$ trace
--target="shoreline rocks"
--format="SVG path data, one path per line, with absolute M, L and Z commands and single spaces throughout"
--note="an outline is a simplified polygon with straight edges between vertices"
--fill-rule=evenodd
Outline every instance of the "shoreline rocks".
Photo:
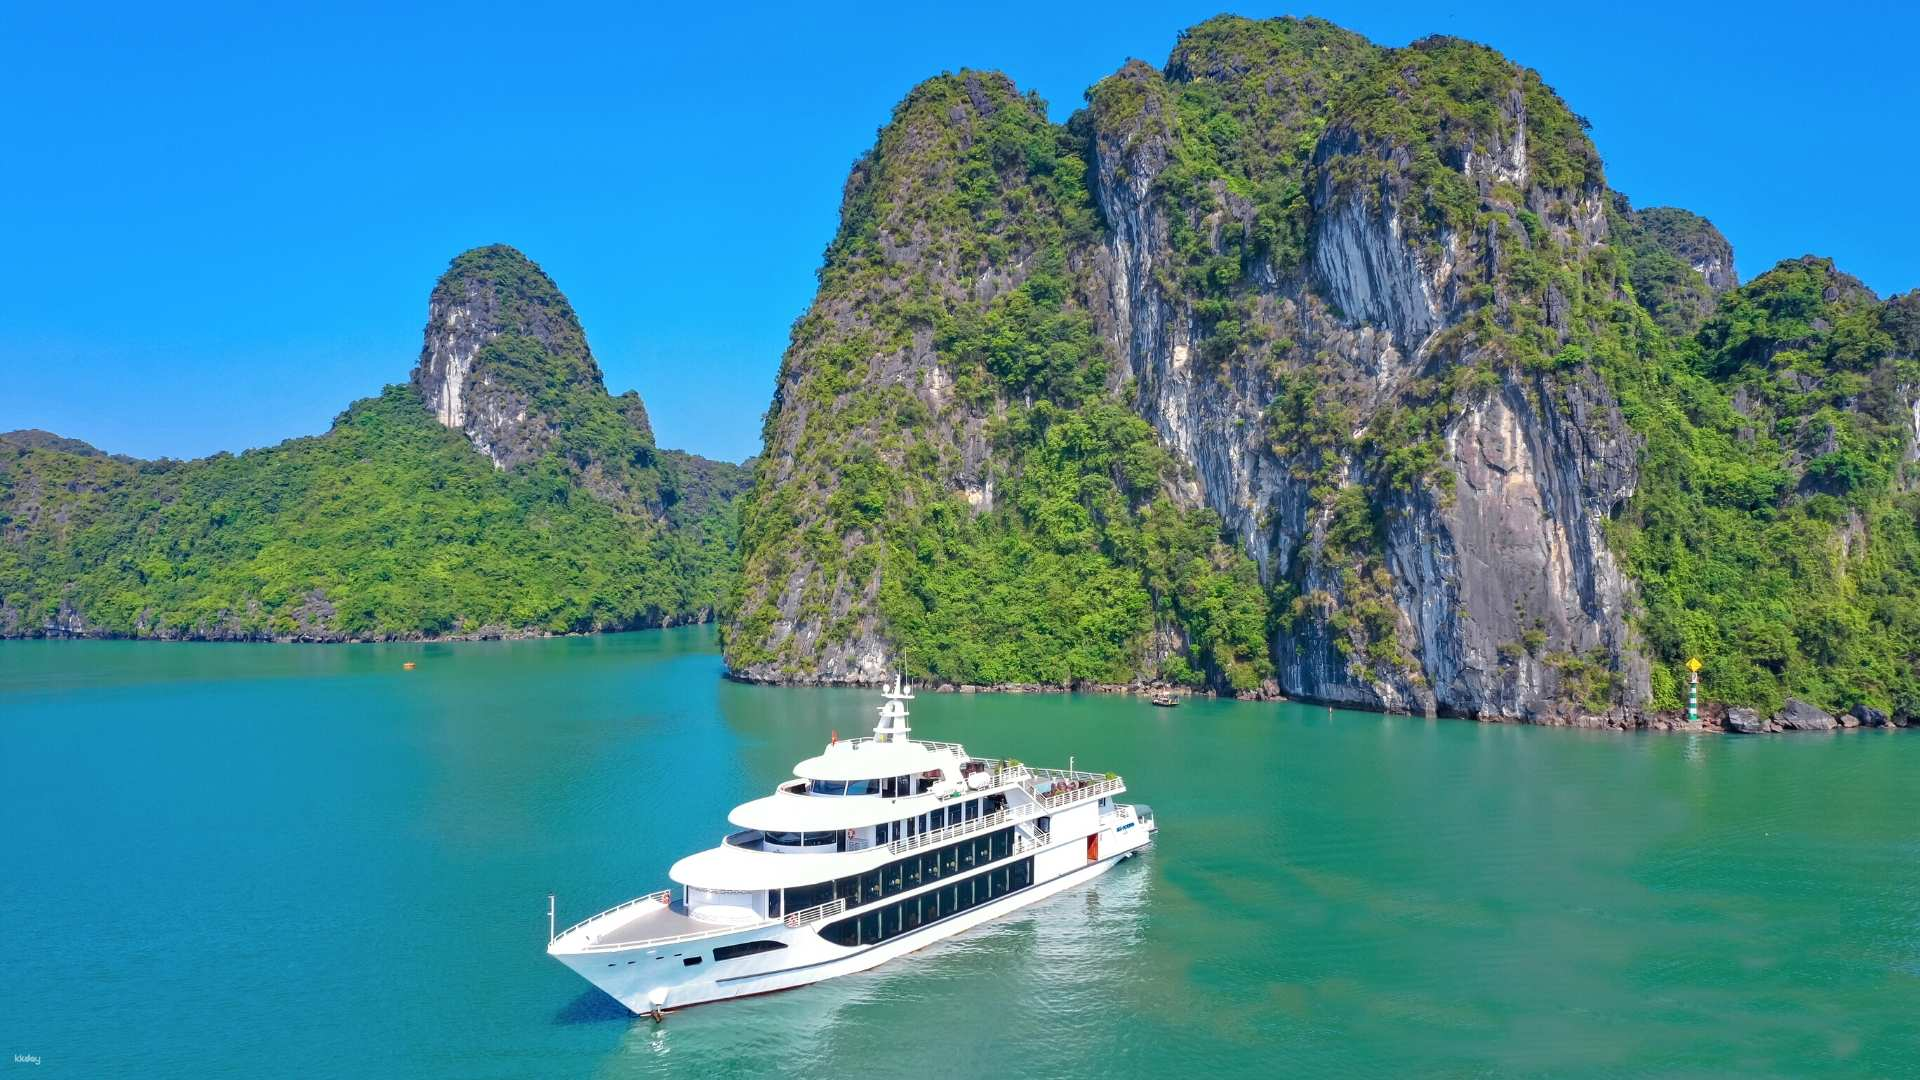
M 1782 730 L 1805 731 L 1832 731 L 1837 726 L 1835 718 L 1818 707 L 1797 698 L 1787 698 L 1780 712 L 1775 715 L 1774 721 Z
M 1849 729 L 1910 727 L 1912 720 L 1904 716 L 1892 716 L 1866 706 L 1856 706 L 1844 715 L 1850 724 L 1800 699 L 1790 699 L 1779 714 L 1769 717 L 1750 707 L 1703 703 L 1701 724 L 1689 724 L 1683 712 L 1653 712 L 1622 708 L 1603 713 L 1545 710 L 1524 716 L 1512 716 L 1497 712 L 1463 713 L 1444 710 L 1425 714 L 1427 719 L 1444 718 L 1486 723 L 1630 732 L 1634 731 L 1697 734 L 1775 734 L 1793 731 L 1832 731 Z M 1244 695 L 1221 694 L 1211 689 L 1143 682 L 1134 684 L 1093 684 L 1075 685 L 1014 684 L 1000 685 L 938 683 L 925 686 L 923 692 L 969 694 L 1089 693 L 1142 696 L 1166 693 L 1193 699 L 1208 698 L 1244 701 L 1291 701 L 1299 704 L 1383 715 L 1422 715 L 1403 709 L 1383 709 L 1279 694 L 1270 686 Z M 733 681 L 752 684 L 796 687 L 879 688 L 881 681 L 802 681 L 760 677 L 729 670 L 724 676 Z

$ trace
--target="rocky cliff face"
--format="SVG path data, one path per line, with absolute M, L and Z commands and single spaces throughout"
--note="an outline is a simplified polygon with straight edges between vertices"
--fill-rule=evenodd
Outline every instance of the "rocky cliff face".
M 1711 635 L 1683 605 L 1706 605 L 1707 578 L 1773 589 L 1758 570 L 1703 569 L 1674 558 L 1701 520 L 1744 538 L 1801 515 L 1836 521 L 1822 497 L 1857 500 L 1838 542 L 1879 559 L 1913 533 L 1912 513 L 1864 494 L 1912 482 L 1882 436 L 1897 411 L 1904 456 L 1920 429 L 1900 335 L 1920 324 L 1895 302 L 1870 312 L 1833 285 L 1828 317 L 1767 287 L 1737 289 L 1731 248 L 1706 219 L 1672 208 L 1638 210 L 1608 187 L 1584 124 L 1535 74 L 1478 45 L 1441 37 L 1386 50 L 1322 21 L 1218 18 L 1185 32 L 1164 70 L 1133 61 L 1089 92 L 1088 106 L 1041 146 L 1042 115 L 999 76 L 943 77 L 915 90 L 854 174 L 814 308 L 798 324 L 767 426 L 767 456 L 746 507 L 744 602 L 728 632 L 729 663 L 745 678 L 868 682 L 896 663 L 936 680 L 1074 685 L 1159 678 L 1383 708 L 1553 722 L 1620 723 L 1675 703 L 1677 663 L 1705 651 L 1730 692 L 1770 706 L 1835 658 L 1808 623 L 1763 648 L 1743 629 L 1765 619 L 1716 607 Z M 1851 694 L 1882 708 L 1895 684 L 1920 688 L 1909 670 Z M 1777 339 L 1764 376 L 1743 360 L 1762 328 Z M 1050 589 L 1046 557 L 1071 561 L 1074 584 Z M 1134 416 L 1151 432 L 1151 448 L 1128 434 Z M 1903 596 L 1920 582 L 1876 578 Z M 1873 575 L 1842 571 L 1848 589 Z
M 1529 716 L 1567 697 L 1563 668 L 1595 661 L 1625 675 L 1600 704 L 1629 707 L 1644 698 L 1644 675 L 1625 623 L 1629 589 L 1604 540 L 1603 524 L 1635 490 L 1635 442 L 1606 388 L 1589 376 L 1516 370 L 1508 337 L 1527 303 L 1543 349 L 1558 351 L 1576 332 L 1569 299 L 1552 285 L 1529 296 L 1503 278 L 1504 244 L 1559 265 L 1582 265 L 1607 239 L 1596 163 L 1571 184 L 1535 175 L 1527 136 L 1552 129 L 1528 109 L 1565 110 L 1525 74 L 1465 43 L 1438 41 L 1367 60 L 1373 66 L 1405 65 L 1403 76 L 1345 99 L 1332 117 L 1295 118 L 1286 134 L 1313 148 L 1292 180 L 1311 202 L 1304 259 L 1266 250 L 1232 288 L 1181 283 L 1184 266 L 1237 253 L 1233 233 L 1257 222 L 1259 210 L 1234 197 L 1235 179 L 1253 188 L 1267 177 L 1229 175 L 1183 194 L 1163 177 L 1183 159 L 1181 101 L 1200 96 L 1227 104 L 1269 93 L 1273 69 L 1304 71 L 1295 83 L 1334 84 L 1337 74 L 1315 70 L 1329 30 L 1306 25 L 1247 41 L 1241 27 L 1202 28 L 1186 37 L 1165 75 L 1134 64 L 1094 92 L 1096 192 L 1110 229 L 1113 331 L 1138 387 L 1140 411 L 1199 473 L 1201 494 L 1295 605 L 1274 644 L 1281 688 L 1290 694 L 1373 707 Z M 1468 146 L 1397 135 L 1372 117 L 1423 74 L 1464 67 L 1490 70 L 1495 121 Z M 1416 476 L 1389 479 L 1395 447 L 1368 438 L 1371 422 L 1423 411 L 1433 460 Z M 1434 214 L 1417 195 L 1413 163 L 1423 157 L 1461 184 L 1481 227 Z M 1235 307 L 1235 334 L 1286 346 L 1209 363 L 1209 308 Z M 1372 508 L 1364 543 L 1327 535 L 1345 491 Z M 1303 440 L 1297 418 L 1270 412 L 1292 392 L 1337 428 Z M 1201 236 L 1196 251 L 1179 252 L 1173 235 Z M 1436 394 L 1440 380 L 1468 386 Z
M 594 494 L 638 513 L 659 513 L 662 502 L 651 427 L 644 405 L 633 391 L 611 398 L 573 308 L 548 276 L 523 254 L 503 244 L 473 249 L 456 258 L 431 292 L 423 349 L 410 379 L 440 424 L 460 431 L 500 469 L 514 469 L 556 452 Z
M 470 250 L 456 258 L 431 292 L 423 349 L 411 380 L 441 425 L 460 430 L 501 469 L 537 459 L 553 443 L 558 418 L 543 414 L 535 407 L 541 394 L 603 391 L 602 378 L 574 312 L 550 278 L 522 254 L 504 244 Z M 636 399 L 637 431 L 650 443 L 652 432 Z

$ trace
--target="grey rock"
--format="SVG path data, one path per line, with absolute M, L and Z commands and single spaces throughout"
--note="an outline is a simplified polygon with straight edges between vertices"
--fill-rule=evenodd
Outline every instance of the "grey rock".
M 1746 734 L 1762 734 L 1766 729 L 1765 721 L 1755 709 L 1744 707 L 1733 707 L 1728 709 L 1723 725 L 1727 732 Z
M 1775 719 L 1782 729 L 1802 731 L 1831 731 L 1837 726 L 1833 716 L 1811 704 L 1796 698 L 1788 698 Z
M 1849 715 L 1861 725 L 1867 727 L 1875 728 L 1889 726 L 1889 717 L 1885 712 L 1862 704 L 1856 704 L 1850 711 Z

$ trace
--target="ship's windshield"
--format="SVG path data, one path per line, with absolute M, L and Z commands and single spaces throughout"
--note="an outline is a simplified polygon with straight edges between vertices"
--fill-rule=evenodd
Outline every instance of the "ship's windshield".
M 866 795 L 879 793 L 881 781 L 877 779 L 862 779 L 850 781 L 814 780 L 809 783 L 809 793 L 816 795 Z
M 834 846 L 839 838 L 838 830 L 801 832 L 767 831 L 763 835 L 767 844 L 786 846 Z
M 939 773 L 930 772 L 917 777 L 908 775 L 848 781 L 813 780 L 808 783 L 808 794 L 832 796 L 879 795 L 888 798 L 904 797 L 928 791 Z

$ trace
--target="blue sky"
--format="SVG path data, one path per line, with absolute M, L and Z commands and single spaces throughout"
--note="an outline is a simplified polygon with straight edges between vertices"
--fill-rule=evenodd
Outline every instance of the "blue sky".
M 1162 64 L 1179 30 L 1221 10 L 1221 3 L 978 3 L 912 12 L 901 5 L 506 6 L 468 0 L 443 7 L 316 5 L 310 10 L 184 5 L 0 6 L 0 88 L 6 149 L 0 169 L 0 428 L 43 427 L 137 456 L 193 456 L 322 431 L 347 402 L 404 379 L 418 352 L 428 288 L 453 254 L 478 243 L 511 242 L 542 264 L 577 306 L 612 390 L 639 389 L 663 444 L 735 460 L 753 452 L 789 326 L 808 304 L 848 167 L 913 82 L 946 69 L 996 67 L 1045 97 L 1062 120 L 1092 83 L 1133 55 Z M 1910 196 L 1920 169 L 1920 80 L 1911 64 L 1920 16 L 1890 5 L 1730 5 L 1466 6 L 1379 2 L 1237 7 L 1245 15 L 1318 14 L 1395 46 L 1436 31 L 1485 41 L 1537 70 L 1592 124 L 1612 182 L 1641 205 L 1681 205 L 1709 216 L 1732 238 L 1743 277 L 1803 252 L 1828 253 L 1883 294 L 1920 287 L 1920 221 Z

